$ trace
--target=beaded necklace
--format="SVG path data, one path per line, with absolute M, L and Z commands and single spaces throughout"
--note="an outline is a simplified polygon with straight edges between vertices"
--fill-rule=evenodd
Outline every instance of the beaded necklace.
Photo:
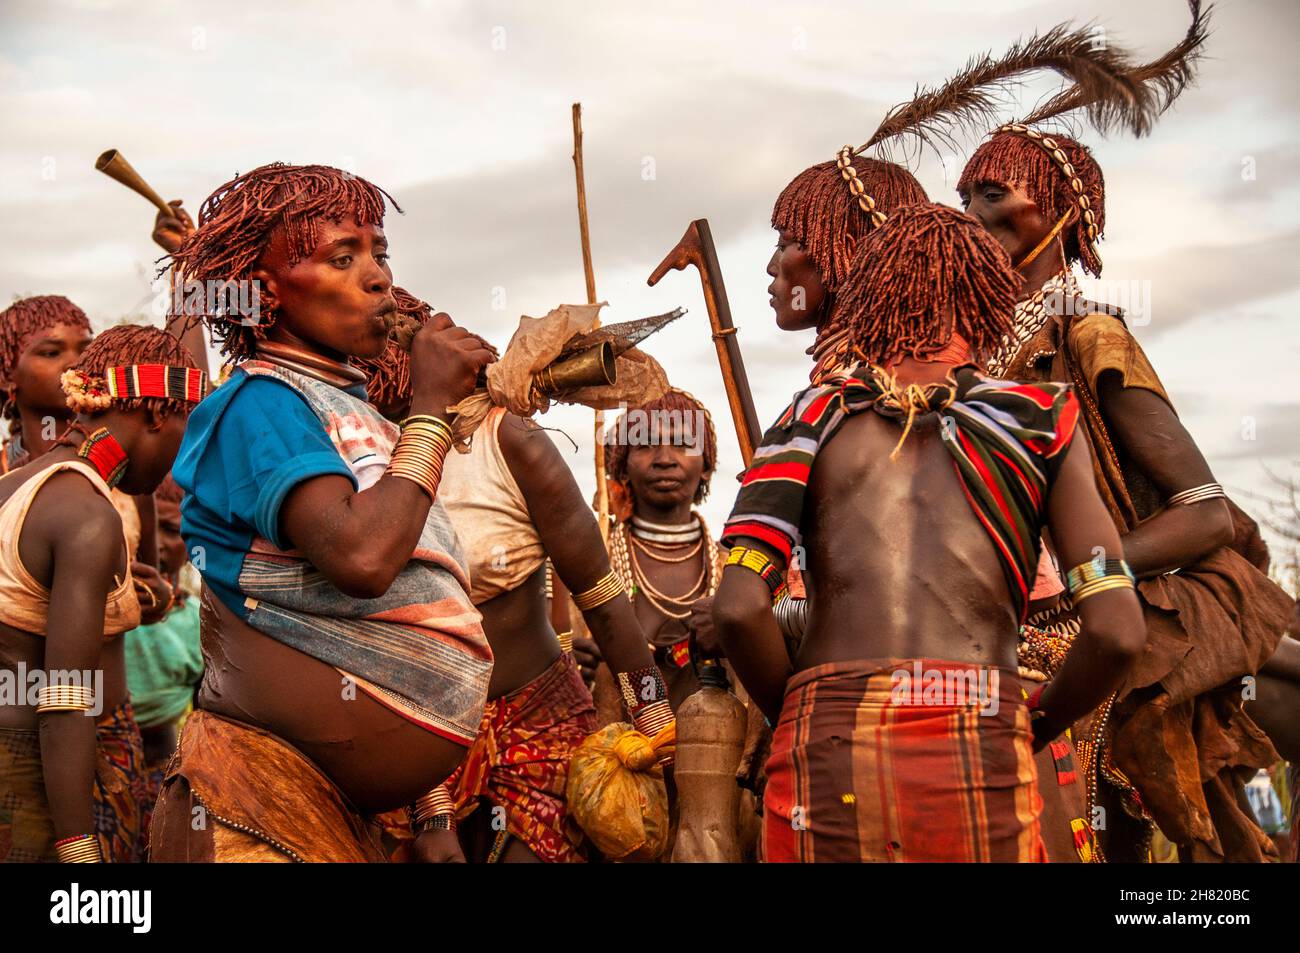
M 1049 296 L 1074 299 L 1080 295 L 1080 288 L 1072 272 L 1067 269 L 1052 276 L 1030 297 L 1016 304 L 1013 329 L 1010 334 L 1004 335 L 995 352 L 989 359 L 987 367 L 989 375 L 996 378 L 1004 373 L 1026 343 L 1041 331 L 1055 311 L 1045 305 Z
M 92 432 L 87 430 L 81 423 L 74 421 L 54 444 L 72 446 L 71 434 L 78 433 L 85 438 L 81 443 L 77 452 L 78 457 L 87 461 L 110 488 L 115 487 L 121 480 L 129 463 L 128 455 L 107 427 L 102 426 Z
M 703 543 L 703 536 L 699 537 L 691 548 L 684 555 L 673 557 L 667 556 L 662 549 L 657 549 L 643 540 L 634 528 L 630 536 L 630 541 L 635 549 L 639 549 L 644 553 L 659 562 L 672 564 L 684 562 L 694 557 L 701 550 Z M 681 543 L 677 548 L 687 543 Z
M 680 562 L 686 559 L 663 558 L 634 538 L 630 521 L 620 523 L 610 537 L 610 551 L 612 568 L 622 581 L 627 591 L 629 600 L 633 602 L 638 594 L 644 595 L 648 603 L 660 613 L 668 618 L 680 621 L 690 617 L 689 604 L 700 597 L 714 595 L 719 581 L 718 561 L 712 557 L 714 545 L 703 517 L 698 513 L 694 513 L 701 536 L 697 545 L 702 551 L 703 564 L 700 577 L 683 596 L 676 597 L 665 594 L 656 589 L 648 582 L 633 551 L 636 546 L 652 558 L 662 562 Z M 689 606 L 684 612 L 676 612 L 661 603 L 660 599 L 673 604 Z

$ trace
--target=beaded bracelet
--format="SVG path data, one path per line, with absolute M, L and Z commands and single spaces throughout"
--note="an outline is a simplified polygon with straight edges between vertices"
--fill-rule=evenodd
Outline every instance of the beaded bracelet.
M 635 719 L 637 712 L 650 705 L 667 700 L 668 694 L 666 683 L 658 666 L 652 665 L 646 668 L 617 673 L 616 679 L 624 702 L 629 713 Z
M 1121 559 L 1107 559 L 1103 561 L 1093 560 L 1081 564 L 1069 570 L 1066 579 L 1066 588 L 1072 602 L 1077 606 L 1082 600 L 1106 591 L 1117 589 L 1135 589 L 1135 576 L 1125 561 Z
M 786 585 L 776 564 L 761 550 L 744 547 L 733 547 L 729 552 L 725 566 L 740 566 L 755 573 L 768 585 L 774 603 L 780 599 L 786 591 Z
M 54 846 L 58 860 L 62 863 L 99 863 L 103 862 L 100 845 L 97 837 L 92 834 L 82 834 L 62 839 L 55 842 Z
M 574 603 L 580 611 L 585 612 L 598 607 L 625 593 L 625 588 L 622 581 L 612 569 L 607 575 L 586 591 L 572 595 Z

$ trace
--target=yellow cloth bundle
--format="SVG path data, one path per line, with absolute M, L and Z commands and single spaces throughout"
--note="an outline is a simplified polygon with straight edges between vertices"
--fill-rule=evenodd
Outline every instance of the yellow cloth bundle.
M 651 740 L 627 723 L 611 723 L 588 737 L 573 753 L 569 768 L 566 795 L 569 812 L 600 851 L 610 860 L 653 861 L 666 849 L 669 832 L 669 810 L 660 760 L 675 746 L 676 722 L 669 724 Z

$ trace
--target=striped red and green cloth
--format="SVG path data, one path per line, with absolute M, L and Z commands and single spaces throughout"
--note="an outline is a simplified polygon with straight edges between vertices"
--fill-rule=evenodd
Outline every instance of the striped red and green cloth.
M 780 717 L 774 729 L 764 797 L 763 855 L 766 862 L 986 862 L 1019 863 L 1047 861 L 1040 824 L 1042 800 L 1036 781 L 1029 715 L 1015 671 L 937 659 L 881 659 L 821 664 L 799 672 L 788 683 Z
M 994 542 L 1013 598 L 1023 619 L 1036 571 L 1048 489 L 1075 433 L 1079 404 L 1069 384 L 1022 384 L 988 378 L 970 364 L 956 369 L 947 383 L 910 391 L 923 399 L 916 414 L 939 412 L 927 424 L 939 427 L 970 505 Z M 850 415 L 871 411 L 900 420 L 907 417 L 908 396 L 885 370 L 862 364 L 851 372 L 800 392 L 765 435 L 744 476 L 741 489 L 720 541 L 725 546 L 745 545 L 744 540 L 761 542 L 788 564 L 793 547 L 800 544 L 806 493 L 816 456 Z

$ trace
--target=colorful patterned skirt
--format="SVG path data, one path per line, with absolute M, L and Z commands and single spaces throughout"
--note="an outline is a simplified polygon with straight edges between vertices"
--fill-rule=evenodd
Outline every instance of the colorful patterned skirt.
M 763 847 L 768 862 L 1040 862 L 1046 860 L 1039 824 L 1040 805 L 1028 715 L 1018 675 L 1006 670 L 948 661 L 907 659 L 825 664 L 797 673 L 789 683 L 767 767 Z
M 97 759 L 92 805 L 94 826 L 105 860 L 112 862 L 143 862 L 144 852 L 141 818 L 147 798 L 143 773 L 144 755 L 139 731 L 128 700 L 96 721 Z M 53 827 L 43 777 L 39 731 L 0 728 L 0 862 L 56 862 Z
M 493 826 L 498 832 L 492 855 L 498 857 L 507 835 L 517 838 L 544 862 L 583 862 L 583 833 L 566 811 L 565 792 L 571 752 L 598 728 L 595 706 L 571 654 L 564 653 L 543 673 L 518 690 L 488 701 L 479 733 L 460 768 L 445 782 L 456 802 L 458 819 L 468 817 L 483 803 L 500 812 L 505 827 Z

